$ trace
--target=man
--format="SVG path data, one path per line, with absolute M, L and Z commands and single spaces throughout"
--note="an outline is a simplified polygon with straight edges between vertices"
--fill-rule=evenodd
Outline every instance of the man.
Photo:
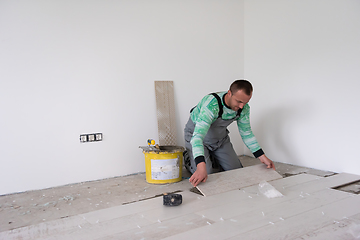
M 252 96 L 253 89 L 251 83 L 246 80 L 236 80 L 231 84 L 230 89 L 226 92 L 213 93 L 205 96 L 191 111 L 189 119 L 184 130 L 186 151 L 184 153 L 185 166 L 192 174 L 189 180 L 193 186 L 197 186 L 201 182 L 205 182 L 208 175 L 216 171 L 215 167 L 218 166 L 220 171 L 225 171 L 243 167 L 237 156 L 230 141 L 228 134 L 227 126 L 234 121 L 236 121 L 242 140 L 252 153 L 257 158 L 269 168 L 275 169 L 274 163 L 265 155 L 252 132 L 249 119 L 250 109 L 248 103 Z

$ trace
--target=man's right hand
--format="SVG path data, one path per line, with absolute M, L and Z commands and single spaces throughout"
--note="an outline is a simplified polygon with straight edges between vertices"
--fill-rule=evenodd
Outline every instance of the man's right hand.
M 206 182 L 207 178 L 206 163 L 204 162 L 202 162 L 197 165 L 197 169 L 190 178 L 189 181 L 195 188 L 200 182 Z

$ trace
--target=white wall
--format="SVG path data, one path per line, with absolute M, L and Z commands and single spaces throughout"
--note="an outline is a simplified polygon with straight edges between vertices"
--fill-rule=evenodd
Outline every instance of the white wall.
M 360 79 L 360 2 L 355 0 L 302 0 L 297 1 L 275 0 L 245 0 L 245 63 L 244 67 L 245 77 L 251 80 L 255 86 L 254 96 L 251 101 L 252 111 L 252 126 L 259 141 L 268 155 L 274 160 L 327 170 L 360 174 L 360 162 L 356 153 L 359 146 L 360 126 L 359 96 Z
M 176 108 L 178 123 L 178 143 L 183 145 L 182 132 L 188 117 L 188 110 L 197 103 L 203 95 L 213 91 L 226 90 L 232 81 L 244 76 L 243 27 L 243 1 L 192 0 L 170 1 L 165 0 L 89 1 L 48 1 L 44 0 L 20 1 L 1 0 L 0 5 L 0 73 L 0 194 L 36 189 L 145 171 L 143 154 L 137 146 L 146 144 L 148 138 L 158 139 L 154 87 L 154 80 L 174 80 Z M 78 139 L 81 133 L 103 132 L 103 142 L 81 144 Z M 240 155 L 243 148 L 235 131 L 235 146 Z

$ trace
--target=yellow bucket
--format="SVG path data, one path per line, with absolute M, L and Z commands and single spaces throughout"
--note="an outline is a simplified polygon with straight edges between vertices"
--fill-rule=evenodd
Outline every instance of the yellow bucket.
M 160 146 L 160 150 L 155 151 L 153 150 L 144 150 L 143 152 L 145 155 L 146 179 L 147 183 L 160 184 L 178 182 L 182 180 L 183 153 L 184 149 L 183 147 L 175 146 Z

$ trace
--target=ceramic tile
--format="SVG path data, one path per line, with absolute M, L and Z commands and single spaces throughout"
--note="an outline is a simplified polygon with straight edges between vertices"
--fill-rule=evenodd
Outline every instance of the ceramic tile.
M 326 177 L 320 177 L 307 174 L 302 174 L 268 182 L 284 195 L 283 197 L 270 199 L 259 193 L 257 184 L 238 190 L 234 190 L 205 197 L 188 191 L 182 192 L 183 202 L 180 206 L 174 207 L 163 206 L 162 197 L 154 198 L 129 204 L 118 206 L 60 219 L 37 224 L 0 233 L 0 239 L 84 239 L 88 240 L 95 239 L 101 240 L 120 239 L 249 239 L 285 239 L 304 238 L 313 239 L 331 236 L 349 236 L 350 230 L 360 222 L 360 196 L 330 188 L 360 179 L 360 176 L 342 173 Z
M 90 212 L 89 213 L 81 214 L 79 216 L 85 219 L 89 222 L 91 223 L 100 222 L 106 221 L 124 216 L 130 215 L 143 212 L 148 210 L 155 209 L 162 205 L 162 197 L 157 197 L 155 198 L 128 204 L 99 210 Z
M 305 234 L 300 236 L 300 237 L 293 239 L 296 240 L 310 240 L 321 239 L 344 240 L 350 240 L 359 239 L 360 237 L 360 221 L 355 221 L 352 219 L 344 219 L 339 221 L 333 222 L 328 225 L 321 228 Z
M 202 184 L 200 183 L 197 187 L 200 192 L 205 196 L 209 196 L 238 189 L 257 184 L 262 181 L 268 181 L 282 178 L 282 176 L 272 169 L 267 169 L 265 165 L 261 164 L 233 170 L 229 171 L 211 174 L 208 177 L 206 183 Z
M 195 239 L 218 240 L 228 239 L 228 238 L 233 236 L 237 234 L 238 232 L 238 226 L 237 226 L 231 222 L 225 221 L 223 222 L 217 222 L 213 224 L 198 228 L 191 230 L 178 234 L 164 238 L 162 239 L 167 240 L 174 240 Z
M 79 226 L 89 227 L 92 225 L 79 216 L 70 217 L 56 220 L 50 221 L 16 229 L 8 231 L 0 232 L 0 239 L 35 239 L 48 238 L 53 235 L 62 234 L 69 231 L 76 230 L 80 227 Z
M 214 223 L 214 222 L 208 219 L 199 216 L 195 214 L 188 214 L 182 216 L 162 221 L 159 221 L 155 223 L 139 228 L 135 230 L 133 229 L 119 233 L 100 238 L 97 240 L 124 239 L 147 239 L 145 240 L 154 239 L 160 239 L 192 230 L 200 227 L 207 226 Z

